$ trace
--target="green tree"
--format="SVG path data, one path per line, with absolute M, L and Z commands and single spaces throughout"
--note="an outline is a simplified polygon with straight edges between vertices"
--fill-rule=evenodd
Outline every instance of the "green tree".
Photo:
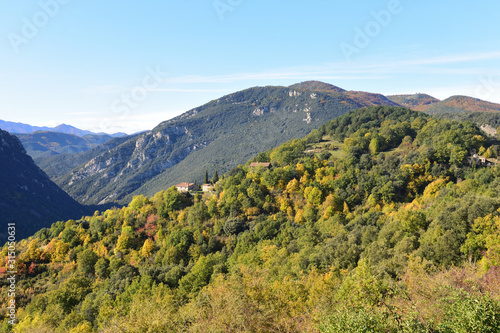
M 232 216 L 225 221 L 224 226 L 224 232 L 228 235 L 232 235 L 237 234 L 243 231 L 245 227 L 245 223 L 242 218 L 237 217 L 233 218 Z
M 414 233 L 421 229 L 425 229 L 428 224 L 426 219 L 426 215 L 423 212 L 419 211 L 407 210 L 403 210 L 398 216 L 401 222 L 402 230 L 410 234 Z
M 128 207 L 134 210 L 139 210 L 147 204 L 149 203 L 149 199 L 143 195 L 138 195 L 133 198 Z
M 60 304 L 66 313 L 70 313 L 72 309 L 82 301 L 88 293 L 89 294 L 92 290 L 92 284 L 90 280 L 83 276 L 78 275 L 70 278 L 66 281 L 56 290 L 54 292 L 53 298 L 55 302 Z
M 94 273 L 94 267 L 96 264 L 99 258 L 92 250 L 88 249 L 87 249 L 77 254 L 78 262 L 78 269 L 82 272 L 89 275 Z
M 217 169 L 214 173 L 212 180 L 212 184 L 214 184 L 218 182 L 219 181 L 219 177 L 217 171 Z
M 124 226 L 122 229 L 121 235 L 119 237 L 117 242 L 116 249 L 119 251 L 123 251 L 128 249 L 131 248 L 134 242 L 134 233 L 131 226 Z
M 450 164 L 454 165 L 459 167 L 463 165 L 463 161 L 464 162 L 467 155 L 467 151 L 466 149 L 459 146 L 454 146 L 451 151 L 450 158 Z
M 105 258 L 100 258 L 96 263 L 94 269 L 95 269 L 95 273 L 98 278 L 103 279 L 107 278 L 108 276 L 109 261 Z
M 155 197 L 157 201 L 158 211 L 159 215 L 164 218 L 168 218 L 170 213 L 176 211 L 184 206 L 184 199 L 183 194 L 179 193 L 176 187 L 172 186 L 162 193 L 162 195 L 157 194 L 158 198 Z
M 26 261 L 36 261 L 40 260 L 41 252 L 39 248 L 38 238 L 34 238 L 29 242 L 28 247 L 24 253 L 23 260 Z
M 212 275 L 219 273 L 223 273 L 224 269 L 224 255 L 219 252 L 218 253 L 200 257 L 193 267 L 190 272 L 179 281 L 179 291 L 185 295 L 188 295 L 197 292 L 206 285 L 210 282 Z
M 304 195 L 308 203 L 309 203 L 315 206 L 319 206 L 322 202 L 322 194 L 321 190 L 316 187 L 306 187 L 304 191 Z
M 369 149 L 372 156 L 374 156 L 378 153 L 380 148 L 380 144 L 379 139 L 375 137 L 376 138 L 371 139 L 369 146 Z
M 461 333 L 476 332 L 500 332 L 500 304 L 488 295 L 475 296 L 461 291 L 452 296 L 450 302 L 446 307 L 446 315 L 438 327 L 440 332 L 457 332 Z

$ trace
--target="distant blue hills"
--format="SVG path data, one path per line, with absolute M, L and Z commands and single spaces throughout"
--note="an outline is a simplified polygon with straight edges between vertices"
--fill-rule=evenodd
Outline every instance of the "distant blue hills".
M 27 124 L 15 122 L 0 120 L 0 128 L 11 133 L 18 134 L 28 134 L 33 133 L 39 131 L 45 131 L 61 133 L 70 134 L 75 135 L 81 137 L 88 135 L 108 135 L 112 137 L 120 137 L 125 136 L 128 134 L 120 132 L 112 134 L 106 133 L 96 133 L 86 130 L 82 130 L 70 125 L 64 124 L 59 125 L 55 127 L 44 127 L 34 126 Z

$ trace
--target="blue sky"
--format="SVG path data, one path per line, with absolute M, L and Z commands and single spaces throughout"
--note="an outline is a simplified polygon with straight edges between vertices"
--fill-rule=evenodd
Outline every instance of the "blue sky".
M 0 0 L 0 119 L 40 125 L 54 125 L 65 123 L 89 130 L 110 132 L 123 131 L 130 133 L 151 128 L 161 122 L 226 94 L 253 86 L 288 85 L 307 80 L 321 80 L 349 90 L 358 90 L 390 94 L 423 92 L 442 99 L 454 95 L 466 95 L 500 103 L 500 1 L 460 1 L 394 0 L 351 1 L 313 0 L 306 1 L 262 0 L 151 0 L 137 1 L 55 0 L 27 1 Z

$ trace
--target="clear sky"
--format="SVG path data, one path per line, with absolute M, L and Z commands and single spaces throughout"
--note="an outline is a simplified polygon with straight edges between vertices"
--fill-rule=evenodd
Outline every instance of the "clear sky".
M 367 1 L 307 0 L 141 0 L 52 0 L 30 1 L 0 0 L 0 119 L 39 125 L 54 125 L 65 123 L 88 130 L 111 132 L 122 131 L 130 133 L 152 128 L 160 122 L 229 93 L 254 86 L 287 85 L 307 80 L 321 80 L 349 90 L 359 90 L 389 94 L 422 92 L 443 99 L 453 95 L 466 95 L 500 103 L 500 1 L 371 0 Z

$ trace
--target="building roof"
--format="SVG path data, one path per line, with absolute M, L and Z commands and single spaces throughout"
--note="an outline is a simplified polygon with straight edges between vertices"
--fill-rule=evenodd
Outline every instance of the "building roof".
M 187 187 L 195 185 L 194 183 L 190 183 L 182 182 L 184 183 L 177 184 L 176 187 Z

